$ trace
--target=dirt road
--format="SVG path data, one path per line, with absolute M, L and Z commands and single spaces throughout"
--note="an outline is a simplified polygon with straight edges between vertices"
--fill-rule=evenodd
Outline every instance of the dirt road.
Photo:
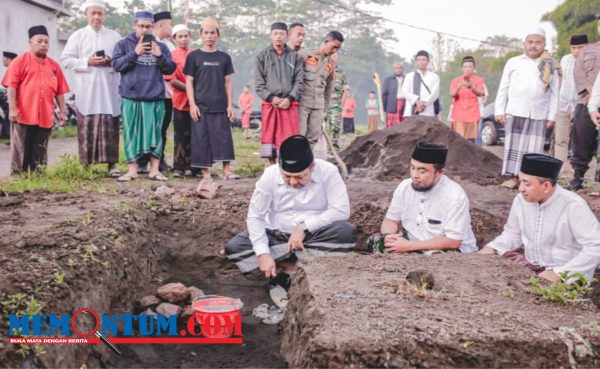
M 48 151 L 48 162 L 49 166 L 53 165 L 58 161 L 59 157 L 66 154 L 77 155 L 78 150 L 76 137 L 70 137 L 72 138 L 56 139 L 50 139 Z M 10 175 L 10 170 L 11 154 L 10 145 L 4 143 L 0 145 L 0 180 L 8 178 Z

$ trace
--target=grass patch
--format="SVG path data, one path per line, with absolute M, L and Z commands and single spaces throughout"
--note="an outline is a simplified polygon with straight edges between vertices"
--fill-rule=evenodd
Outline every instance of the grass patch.
M 9 192 L 27 192 L 39 190 L 61 193 L 69 193 L 81 190 L 104 193 L 109 192 L 114 192 L 115 188 L 110 181 L 106 181 L 107 173 L 106 164 L 101 164 L 85 166 L 81 165 L 76 155 L 64 155 L 59 158 L 58 162 L 51 167 L 36 173 L 25 173 L 7 182 L 0 183 L 0 191 Z M 260 144 L 257 138 L 245 139 L 243 132 L 239 129 L 233 129 L 233 135 L 236 159 L 232 164 L 233 170 L 241 176 L 250 177 L 256 177 L 263 171 L 266 165 L 266 161 L 259 157 Z M 125 160 L 123 140 L 121 135 L 121 143 L 119 147 L 119 169 L 123 172 L 127 172 L 127 165 Z M 165 150 L 167 156 L 171 158 L 174 150 L 174 140 L 169 136 Z M 66 127 L 52 132 L 66 132 L 73 129 L 76 135 L 76 127 Z M 222 165 L 215 165 L 214 170 L 222 174 Z
M 0 191 L 9 192 L 26 192 L 38 190 L 46 190 L 52 192 L 68 193 L 80 190 L 85 190 L 95 192 L 107 192 L 114 191 L 114 187 L 100 180 L 106 179 L 106 165 L 98 165 L 82 166 L 79 162 L 77 156 L 63 155 L 59 159 L 57 164 L 50 169 L 44 170 L 39 173 L 24 173 L 11 182 L 0 183 Z
M 51 138 L 55 139 L 59 139 L 73 137 L 77 137 L 78 132 L 77 127 L 78 126 L 66 126 L 62 127 L 58 127 L 52 130 L 51 137 Z
M 547 286 L 543 285 L 538 277 L 531 277 L 529 283 L 534 293 L 545 300 L 565 305 L 571 304 L 580 301 L 584 301 L 583 297 L 590 289 L 589 284 L 596 280 L 593 278 L 587 279 L 580 273 L 569 274 L 566 272 L 559 274 L 564 281 L 571 281 L 570 285 L 564 282 L 553 283 Z
M 233 135 L 235 154 L 236 159 L 234 165 L 237 163 L 237 167 L 235 169 L 236 173 L 242 176 L 255 177 L 261 173 L 265 168 L 267 163 L 266 159 L 260 158 L 259 154 L 260 146 L 260 142 L 253 137 L 249 139 L 245 139 L 242 129 L 233 129 Z
M 41 313 L 46 304 L 45 302 L 37 299 L 33 296 L 27 295 L 23 293 L 17 293 L 7 296 L 4 300 L 0 301 L 0 305 L 3 313 L 7 315 L 14 314 L 18 317 L 30 315 L 29 321 L 32 321 L 32 315 L 42 314 Z M 45 352 L 45 345 L 30 345 L 20 344 L 13 351 L 23 358 L 25 358 L 33 354 L 38 355 Z M 15 337 L 31 337 L 21 334 L 21 328 L 18 332 L 15 328 L 11 335 Z

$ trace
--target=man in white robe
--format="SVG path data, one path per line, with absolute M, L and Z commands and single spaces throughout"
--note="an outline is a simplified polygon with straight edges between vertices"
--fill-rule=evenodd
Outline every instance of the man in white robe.
M 440 80 L 438 75 L 432 71 L 427 70 L 430 61 L 428 52 L 422 50 L 417 53 L 415 61 L 417 70 L 407 74 L 402 87 L 402 94 L 406 100 L 404 115 L 406 117 L 413 115 L 419 115 L 437 117 L 440 112 L 439 98 Z
M 562 161 L 542 154 L 531 153 L 523 156 L 519 177 L 520 181 L 519 189 L 520 193 L 515 198 L 506 224 L 502 234 L 485 246 L 479 253 L 490 254 L 496 253 L 526 265 L 541 277 L 553 282 L 558 282 L 563 279 L 561 275 L 571 276 L 579 272 L 586 278 L 591 278 L 600 262 L 600 224 L 588 205 L 580 196 L 555 184 L 562 166 Z M 523 252 L 518 251 L 522 248 Z
M 410 178 L 401 182 L 396 189 L 379 232 L 369 238 L 367 244 L 369 251 L 376 252 L 401 253 L 418 252 L 428 254 L 442 251 L 458 251 L 465 253 L 477 251 L 476 240 L 472 231 L 468 197 L 461 186 L 447 177 L 445 167 L 448 148 L 444 145 L 425 142 L 419 142 L 415 148 L 410 163 Z
M 115 45 L 121 38 L 118 33 L 105 27 L 106 6 L 103 0 L 88 0 L 83 4 L 84 14 L 88 21 L 87 26 L 74 32 L 70 37 L 63 51 L 61 62 L 64 68 L 73 71 L 75 76 L 74 90 L 78 112 L 78 137 L 80 162 L 85 165 L 97 163 L 107 163 L 110 177 L 118 177 L 120 173 L 116 166 L 119 156 L 120 97 L 118 91 L 120 76 L 111 66 L 111 58 Z
M 545 52 L 546 42 L 544 29 L 536 28 L 528 33 L 523 43 L 524 53 L 509 59 L 505 65 L 495 101 L 495 118 L 497 122 L 505 125 L 505 144 L 502 174 L 511 177 L 501 185 L 514 190 L 518 187 L 518 176 L 522 156 L 527 153 L 543 153 L 546 133 L 546 129 L 553 126 L 557 114 L 559 89 L 558 64 Z

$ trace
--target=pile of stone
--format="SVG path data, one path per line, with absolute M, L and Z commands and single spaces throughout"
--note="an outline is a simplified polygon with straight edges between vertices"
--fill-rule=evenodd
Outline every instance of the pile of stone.
M 194 314 L 192 304 L 198 297 L 205 296 L 205 293 L 200 289 L 194 286 L 187 287 L 181 283 L 169 283 L 158 288 L 155 295 L 148 295 L 135 302 L 135 310 L 141 314 L 154 315 L 162 315 L 168 317 L 174 315 L 186 320 Z

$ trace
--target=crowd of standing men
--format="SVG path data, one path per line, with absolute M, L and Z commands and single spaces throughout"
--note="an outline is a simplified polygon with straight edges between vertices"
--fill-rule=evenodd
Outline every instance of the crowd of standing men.
M 201 184 L 211 180 L 210 169 L 215 162 L 222 162 L 224 179 L 239 179 L 229 165 L 235 158 L 230 121 L 234 118 L 232 76 L 234 72 L 231 57 L 217 48 L 220 33 L 217 21 L 210 17 L 203 20 L 200 28 L 202 47 L 196 50 L 190 48 L 192 33 L 184 24 L 173 26 L 170 12 L 137 11 L 134 16 L 133 31 L 123 38 L 118 33 L 105 27 L 106 5 L 103 0 L 87 0 L 82 7 L 89 25 L 71 34 L 61 57 L 62 67 L 74 72 L 73 90 L 78 108 L 78 139 L 80 163 L 85 164 L 108 163 L 108 175 L 122 181 L 135 180 L 139 174 L 148 173 L 151 180 L 166 181 L 164 151 L 168 126 L 173 120 L 175 135 L 174 176 L 194 175 L 203 177 Z M 255 89 L 261 100 L 262 131 L 260 155 L 274 163 L 281 141 L 299 132 L 306 136 L 314 147 L 322 134 L 322 125 L 331 112 L 329 100 L 334 89 L 336 64 L 333 57 L 344 41 L 342 34 L 336 31 L 329 32 L 319 47 L 311 49 L 302 48 L 305 34 L 303 25 L 274 22 L 270 30 L 271 44 L 256 56 Z M 8 90 L 11 129 L 12 173 L 35 171 L 46 162 L 48 140 L 53 123 L 54 103 L 58 105 L 61 126 L 65 120 L 64 94 L 70 92 L 60 64 L 48 57 L 49 40 L 46 26 L 40 25 L 29 29 L 30 51 L 19 56 L 4 54 L 13 58 L 2 83 Z M 239 99 L 243 129 L 248 129 L 253 98 L 247 85 Z M 121 173 L 117 167 L 119 156 L 119 132 L 122 127 L 127 173 Z M 340 104 L 333 104 L 332 109 L 340 109 Z

